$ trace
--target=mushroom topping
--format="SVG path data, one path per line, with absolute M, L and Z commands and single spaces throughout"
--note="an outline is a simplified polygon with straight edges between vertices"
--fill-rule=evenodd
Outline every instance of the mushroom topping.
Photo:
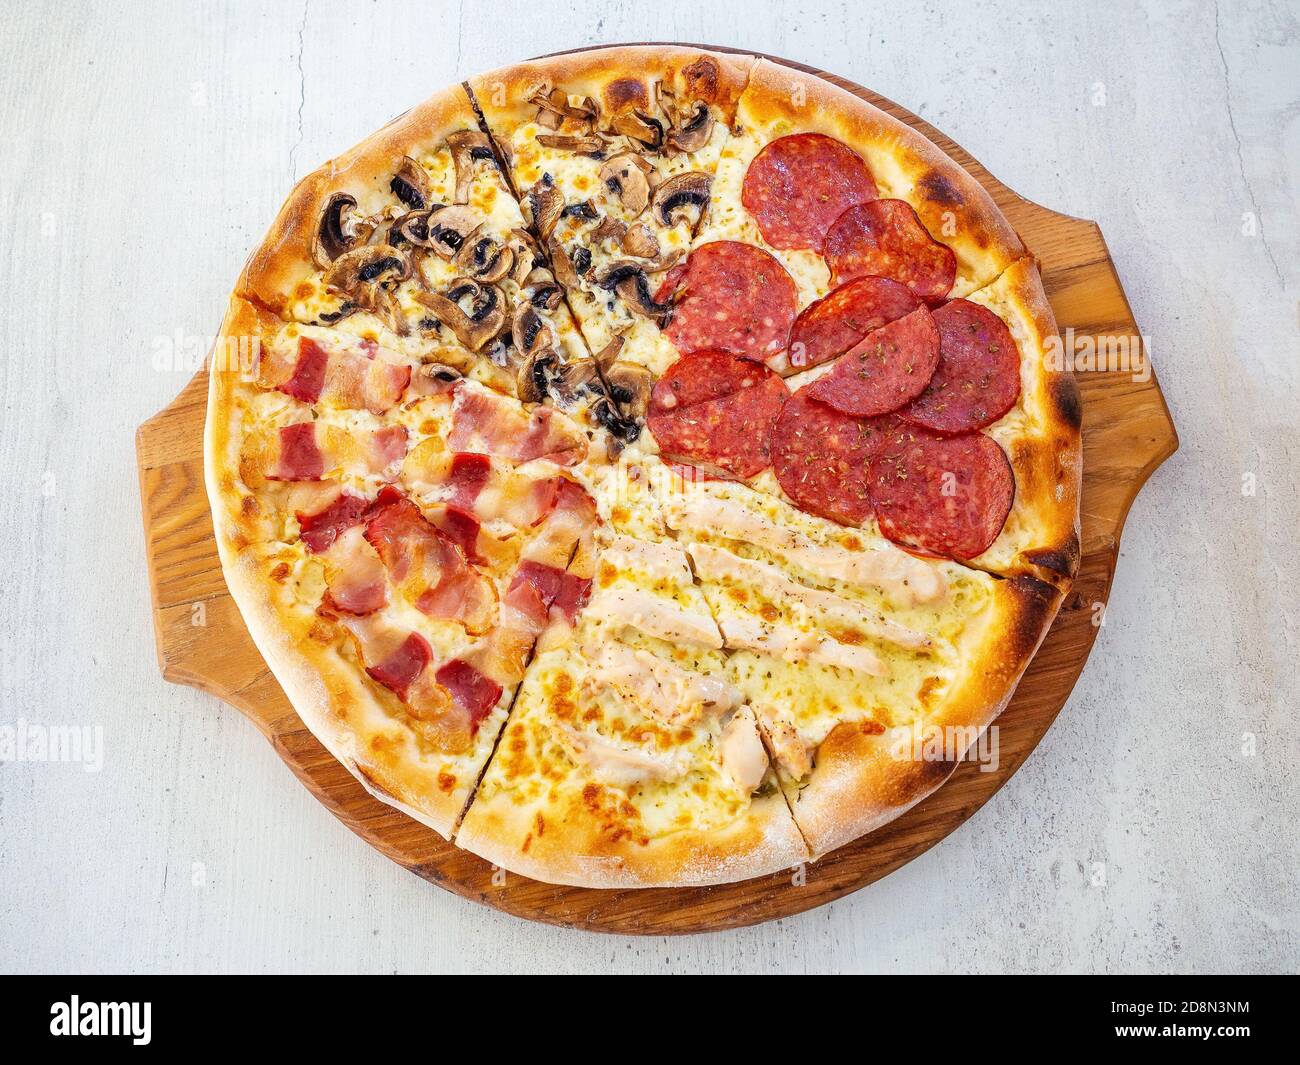
M 550 391 L 559 405 L 566 408 L 573 408 L 584 391 L 603 395 L 603 386 L 595 362 L 591 359 L 582 359 L 574 362 L 558 365 L 550 382 Z
M 598 287 L 613 290 L 632 311 L 650 319 L 661 326 L 665 325 L 671 310 L 671 303 L 660 304 L 655 301 L 649 287 L 644 265 L 624 260 L 618 260 L 601 269 L 594 281 Z
M 403 156 L 397 171 L 390 182 L 390 190 L 412 211 L 422 211 L 429 206 L 432 196 L 428 175 L 420 164 L 408 156 Z
M 660 250 L 659 243 L 649 227 L 642 223 L 637 223 L 628 229 L 621 239 L 621 246 L 623 251 L 634 257 L 652 259 L 658 257 Z
M 373 288 L 373 300 L 375 311 L 393 333 L 402 338 L 410 334 L 410 327 L 405 314 L 394 292 L 382 285 L 378 285 Z
M 516 373 L 515 388 L 516 398 L 525 403 L 540 402 L 545 399 L 558 373 L 559 360 L 554 350 L 550 348 L 542 348 L 537 352 L 525 358 L 520 364 Z
M 625 362 L 616 362 L 604 373 L 610 398 L 615 402 L 625 418 L 640 420 L 645 417 L 655 377 L 645 367 Z
M 563 196 L 555 186 L 550 174 L 544 174 L 542 178 L 529 189 L 527 196 L 534 226 L 543 239 L 548 239 L 552 234 L 565 206 Z
M 592 133 L 577 135 L 553 134 L 538 134 L 535 139 L 544 146 L 557 149 L 589 154 L 603 152 L 606 147 L 606 143 L 598 134 Z
M 634 153 L 621 153 L 606 160 L 599 173 L 599 178 L 633 217 L 639 216 L 647 207 L 650 197 L 650 182 L 647 174 L 648 164 Z
M 659 150 L 664 145 L 664 129 L 661 122 L 636 110 L 617 115 L 612 121 L 612 126 L 615 131 L 641 144 L 646 148 L 653 151 Z
M 712 134 L 714 123 L 713 114 L 705 103 L 697 102 L 692 110 L 675 122 L 668 135 L 668 144 L 671 148 L 686 153 L 698 151 L 708 143 Z
M 529 273 L 521 287 L 522 293 L 533 306 L 541 310 L 554 311 L 563 299 L 563 293 L 550 271 L 543 268 L 536 268 Z
M 548 245 L 550 256 L 556 279 L 565 286 L 572 288 L 578 286 L 580 281 L 577 271 L 567 251 L 561 242 L 557 240 L 551 240 Z
M 622 335 L 615 335 L 602 349 L 593 356 L 593 360 L 599 368 L 602 373 L 608 372 L 618 358 L 624 344 L 624 339 Z
M 474 172 L 475 161 L 493 158 L 491 145 L 486 135 L 479 131 L 466 129 L 450 134 L 445 141 L 451 152 L 456 176 L 454 204 L 463 205 L 469 203 L 470 187 Z
M 526 301 L 518 304 L 512 316 L 511 337 L 516 350 L 525 359 L 532 358 L 545 349 L 553 349 L 554 339 L 552 331 L 531 303 Z
M 602 395 L 591 404 L 590 413 L 600 425 L 607 429 L 615 439 L 627 443 L 634 441 L 640 435 L 641 426 L 635 419 L 624 417 L 619 411 L 616 404 L 606 395 Z
M 366 289 L 384 282 L 401 282 L 411 276 L 412 264 L 402 252 L 389 244 L 378 244 L 350 250 L 337 257 L 325 272 L 323 279 L 327 287 L 351 294 L 361 305 L 370 306 L 370 294 Z
M 665 182 L 655 191 L 652 210 L 653 218 L 662 225 L 670 227 L 680 221 L 679 213 L 695 207 L 699 212 L 697 220 L 702 218 L 709 201 L 711 182 L 710 175 L 696 170 L 677 175 Z
M 593 241 L 598 242 L 609 239 L 620 243 L 627 231 L 628 225 L 607 215 L 602 217 L 598 225 L 590 231 L 589 237 Z
M 451 261 L 485 222 L 485 217 L 475 209 L 465 205 L 434 208 L 427 218 L 427 235 L 423 241 L 416 239 L 410 226 L 403 230 L 404 235 L 414 243 L 431 249 L 442 259 Z
M 504 297 L 496 285 L 482 284 L 470 278 L 455 278 L 445 295 L 434 292 L 416 292 L 415 299 L 430 310 L 437 319 L 451 329 L 461 343 L 470 350 L 477 352 L 502 332 L 507 323 Z M 462 301 L 468 301 L 468 311 L 462 307 Z
M 534 121 L 548 130 L 559 130 L 566 118 L 572 118 L 580 122 L 593 123 L 598 115 L 598 108 L 592 97 L 585 97 L 579 105 L 571 105 L 568 96 L 562 89 L 552 87 L 549 82 L 543 82 L 535 87 L 526 97 L 528 102 L 538 106 L 539 111 Z
M 320 269 L 328 269 L 331 263 L 350 248 L 355 238 L 355 210 L 358 203 L 354 197 L 345 193 L 335 193 L 329 197 L 322 211 L 313 245 L 313 258 Z
M 561 216 L 578 218 L 588 221 L 596 221 L 600 216 L 595 207 L 588 201 L 582 201 L 564 206 Z
M 505 247 L 489 236 L 473 235 L 463 243 L 460 250 L 452 260 L 454 266 L 462 272 L 482 281 L 495 282 L 507 276 L 513 264 L 513 254 L 509 247 Z

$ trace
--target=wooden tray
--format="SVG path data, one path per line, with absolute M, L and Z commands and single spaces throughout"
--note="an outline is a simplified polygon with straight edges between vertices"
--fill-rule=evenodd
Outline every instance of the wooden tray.
M 138 428 L 137 451 L 158 654 L 165 679 L 205 690 L 232 704 L 254 723 L 313 794 L 354 832 L 410 871 L 457 894 L 530 919 L 591 930 L 641 934 L 687 933 L 749 925 L 804 911 L 871 884 L 921 854 L 961 825 L 1007 781 L 1041 739 L 1073 689 L 1098 632 L 1095 622 L 1110 589 L 1125 515 L 1146 478 L 1177 449 L 1177 435 L 1154 375 L 1139 383 L 1129 371 L 1078 373 L 1084 412 L 1084 461 L 1081 568 L 1073 591 L 999 722 L 999 769 L 988 774 L 965 762 L 938 792 L 888 826 L 812 864 L 798 876 L 787 873 L 711 888 L 601 891 L 544 884 L 496 869 L 370 796 L 306 729 L 260 657 L 227 590 L 216 553 L 204 482 L 202 444 L 207 392 L 207 371 L 199 372 L 172 404 Z M 825 71 L 770 57 L 795 69 L 828 79 L 916 128 L 946 151 L 985 186 L 1041 263 L 1043 280 L 1062 332 L 1072 328 L 1076 338 L 1140 335 L 1097 224 L 1052 212 L 1014 194 L 946 136 L 887 99 Z

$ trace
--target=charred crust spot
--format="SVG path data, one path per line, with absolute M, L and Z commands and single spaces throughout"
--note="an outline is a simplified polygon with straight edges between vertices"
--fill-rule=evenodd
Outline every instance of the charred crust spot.
M 1072 531 L 1069 537 L 1061 547 L 1024 553 L 1024 557 L 1027 561 L 1040 568 L 1067 578 L 1073 577 L 1080 561 L 1080 545 L 1078 535 Z
M 964 206 L 965 200 L 958 188 L 943 174 L 938 170 L 930 169 L 916 182 L 929 202 L 947 208 L 955 208 Z
M 648 104 L 648 92 L 643 82 L 634 78 L 620 78 L 611 82 L 605 89 L 605 99 L 606 107 L 611 113 L 633 108 L 646 108 Z
M 1059 374 L 1051 376 L 1049 383 L 1053 404 L 1062 421 L 1073 430 L 1081 430 L 1082 420 L 1082 405 L 1077 383 L 1070 374 Z
M 1025 658 L 1034 650 L 1048 620 L 1055 611 L 1061 593 L 1051 584 L 1027 575 L 1020 575 L 1009 579 L 1008 583 L 1016 589 L 1019 604 L 1017 614 L 1012 625 L 1012 635 L 1006 652 L 1009 659 L 1017 663 Z
M 719 91 L 720 71 L 717 61 L 710 56 L 702 56 L 681 71 L 686 85 L 688 99 L 699 99 L 711 101 L 716 99 Z

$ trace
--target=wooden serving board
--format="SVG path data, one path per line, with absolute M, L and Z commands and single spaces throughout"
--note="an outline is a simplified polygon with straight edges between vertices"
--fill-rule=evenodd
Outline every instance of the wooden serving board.
M 310 791 L 353 831 L 411 872 L 458 894 L 529 919 L 592 930 L 641 934 L 687 933 L 749 925 L 804 911 L 871 884 L 921 854 L 961 825 L 1011 777 L 1044 735 L 1074 687 L 1098 632 L 1095 622 L 1108 595 L 1126 513 L 1146 478 L 1177 449 L 1177 435 L 1154 375 L 1141 382 L 1126 370 L 1078 373 L 1084 413 L 1084 461 L 1081 566 L 1074 589 L 1007 709 L 999 718 L 999 767 L 987 773 L 971 762 L 960 765 L 944 787 L 895 822 L 803 869 L 724 886 L 688 889 L 598 890 L 549 885 L 499 870 L 369 795 L 303 725 L 254 646 L 226 587 L 216 551 L 204 482 L 203 447 L 208 375 L 201 371 L 169 406 L 138 428 L 137 445 L 145 534 L 159 660 L 165 679 L 212 693 L 236 707 L 258 727 Z M 944 134 L 885 98 L 825 71 L 770 57 L 797 70 L 828 79 L 916 128 L 946 151 L 985 186 L 1041 263 L 1043 280 L 1062 332 L 1072 329 L 1076 338 L 1140 336 L 1097 224 L 1051 211 L 1015 195 Z

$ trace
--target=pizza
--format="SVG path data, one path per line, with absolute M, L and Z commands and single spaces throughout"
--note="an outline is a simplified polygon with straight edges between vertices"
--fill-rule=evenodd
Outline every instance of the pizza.
M 810 862 L 890 821 L 939 787 L 1006 704 L 1070 588 L 1079 560 L 1080 404 L 1073 380 L 1047 356 L 1056 328 L 1034 258 L 978 182 L 915 130 L 832 84 L 763 59 L 679 46 L 605 48 L 522 63 L 445 90 L 300 182 L 236 283 L 212 362 L 205 447 L 207 484 L 224 575 L 255 642 L 306 725 L 370 793 L 501 868 L 544 881 L 596 887 L 672 886 L 739 881 Z

